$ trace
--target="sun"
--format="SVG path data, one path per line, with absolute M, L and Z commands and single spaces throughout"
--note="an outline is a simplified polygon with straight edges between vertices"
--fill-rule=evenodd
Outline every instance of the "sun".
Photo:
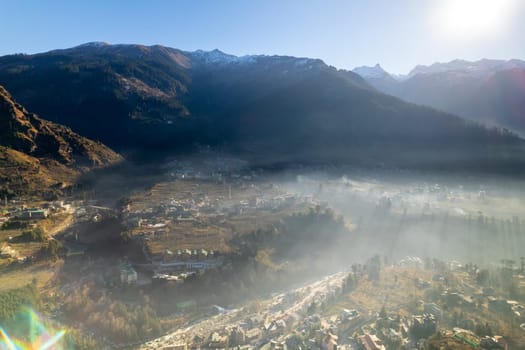
M 508 24 L 509 18 L 518 0 L 443 0 L 439 2 L 440 6 L 436 12 L 437 25 L 441 32 L 450 38 L 463 39 L 473 39 L 487 37 L 491 37 L 502 33 Z

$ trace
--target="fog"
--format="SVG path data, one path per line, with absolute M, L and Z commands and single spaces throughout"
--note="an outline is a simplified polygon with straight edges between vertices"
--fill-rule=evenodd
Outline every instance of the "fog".
M 209 346 L 215 330 L 229 335 L 232 325 L 256 330 L 284 317 L 297 327 L 314 313 L 337 312 L 341 307 L 354 308 L 367 315 L 362 321 L 370 321 L 392 294 L 391 308 L 417 314 L 419 299 L 442 304 L 446 293 L 497 287 L 498 294 L 521 301 L 524 295 L 518 289 L 525 237 L 523 181 L 510 176 L 468 175 L 449 172 L 331 166 L 259 167 L 230 155 L 202 152 L 198 154 L 171 158 L 163 162 L 127 163 L 87 174 L 63 193 L 67 207 L 50 217 L 72 217 L 68 224 L 53 236 L 54 250 L 43 249 L 25 265 L 13 266 L 12 275 L 31 268 L 31 263 L 51 264 L 54 275 L 52 281 L 57 305 L 56 318 L 67 325 L 80 325 L 92 333 L 69 341 L 111 345 L 119 344 L 144 349 L 158 348 L 156 341 L 169 345 L 179 338 L 188 344 Z M 17 250 L 45 235 L 44 231 L 23 232 L 11 231 L 11 243 Z M 23 296 L 35 294 L 36 283 L 15 291 Z M 434 276 L 439 277 L 430 290 L 425 290 Z M 242 326 L 247 319 L 258 318 L 264 319 Z M 453 315 L 448 315 L 447 325 L 455 325 Z M 334 322 L 331 314 L 324 322 Z
M 499 264 L 502 259 L 519 260 L 523 255 L 525 223 L 522 216 L 525 201 L 521 191 L 522 181 L 501 177 L 465 177 L 447 174 L 399 172 L 374 172 L 370 174 L 360 171 L 353 174 L 340 176 L 319 172 L 296 176 L 296 180 L 284 182 L 283 186 L 291 191 L 311 195 L 325 205 L 332 208 L 353 226 L 355 237 L 353 245 L 357 247 L 356 262 L 376 254 L 387 257 L 391 261 L 398 261 L 407 256 L 446 260 L 457 260 L 464 263 L 470 262 L 484 265 Z

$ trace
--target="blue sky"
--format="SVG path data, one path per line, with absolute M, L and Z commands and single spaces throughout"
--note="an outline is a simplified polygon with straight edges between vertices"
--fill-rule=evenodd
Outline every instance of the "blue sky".
M 484 58 L 525 59 L 525 1 L 517 0 L 274 0 L 225 0 L 221 1 L 175 0 L 124 1 L 98 0 L 80 1 L 66 0 L 0 0 L 0 55 L 15 53 L 32 53 L 73 46 L 90 41 L 106 41 L 112 43 L 160 44 L 187 50 L 203 49 L 208 50 L 216 48 L 235 55 L 254 54 L 277 54 L 321 58 L 326 62 L 339 68 L 351 69 L 356 66 L 380 63 L 386 70 L 396 73 L 406 73 L 417 64 L 449 61 L 456 58 L 474 60 Z M 502 2 L 508 3 L 504 9 L 493 7 Z M 463 1 L 466 5 L 459 9 L 455 4 Z M 487 4 L 482 8 L 478 6 L 479 2 Z

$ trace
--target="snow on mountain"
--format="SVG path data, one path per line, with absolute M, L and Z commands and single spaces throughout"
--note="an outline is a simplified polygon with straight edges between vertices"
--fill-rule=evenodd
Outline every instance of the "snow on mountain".
M 410 71 L 408 75 L 409 78 L 420 74 L 434 74 L 455 72 L 463 75 L 480 76 L 487 76 L 499 71 L 517 68 L 525 68 L 525 62 L 516 59 L 507 61 L 503 60 L 484 59 L 477 61 L 469 61 L 457 59 L 446 63 L 435 63 L 429 66 L 419 65 Z
M 90 42 L 86 43 L 76 46 L 76 48 L 82 48 L 99 47 L 104 47 L 112 45 L 107 42 L 95 41 L 94 42 Z
M 255 63 L 255 56 L 251 55 L 241 56 L 237 56 L 225 53 L 217 49 L 210 51 L 198 50 L 188 53 L 192 58 L 200 60 L 204 63 L 220 64 L 243 63 Z
M 372 67 L 368 66 L 363 66 L 354 68 L 353 71 L 355 73 L 366 79 L 371 78 L 382 78 L 386 76 L 390 76 L 390 74 L 383 69 L 380 65 L 381 64 L 376 64 L 376 65 Z
M 282 70 L 283 75 L 289 73 L 290 68 L 300 71 L 308 71 L 317 68 L 325 68 L 329 67 L 323 61 L 319 59 L 295 57 L 291 56 L 267 55 L 251 55 L 237 56 L 225 53 L 217 49 L 210 51 L 199 50 L 191 52 L 186 52 L 186 54 L 194 60 L 203 64 L 222 65 L 246 65 L 257 64 L 260 68 L 265 67 L 262 69 L 275 69 Z

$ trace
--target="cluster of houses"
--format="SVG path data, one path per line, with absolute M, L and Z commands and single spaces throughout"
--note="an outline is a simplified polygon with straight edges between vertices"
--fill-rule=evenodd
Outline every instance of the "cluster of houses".
M 156 259 L 152 261 L 155 272 L 155 279 L 163 281 L 169 281 L 182 282 L 187 278 L 193 274 L 202 273 L 206 270 L 220 266 L 224 263 L 224 257 L 212 250 L 200 249 L 180 249 L 175 252 L 173 252 L 166 250 L 162 260 Z
M 6 205 L 0 211 L 0 227 L 17 229 L 18 228 L 34 228 L 38 226 L 37 222 L 43 220 L 56 213 L 62 212 L 71 208 L 71 204 L 67 204 L 62 201 L 47 202 L 38 207 L 32 207 L 28 208 L 22 201 L 11 200 L 12 206 L 8 206 L 6 200 Z M 13 259 L 22 262 L 26 261 L 26 257 L 20 255 L 18 251 L 6 242 L 4 242 L 0 247 L 0 258 L 5 259 Z M 8 237 L 8 241 L 12 241 L 13 237 Z
M 3 259 L 15 259 L 20 262 L 24 262 L 25 261 L 25 257 L 20 256 L 19 252 L 10 246 L 6 243 L 3 243 L 0 247 L 0 258 Z
M 428 345 L 426 339 L 438 332 L 438 317 L 433 314 L 441 316 L 441 310 L 436 304 L 427 303 L 424 308 L 430 312 L 419 315 L 413 315 L 409 318 L 403 317 L 381 319 L 369 318 L 360 315 L 358 311 L 343 309 L 336 320 L 322 317 L 316 314 L 311 315 L 299 320 L 280 318 L 265 322 L 261 316 L 253 316 L 238 324 L 211 333 L 205 337 L 198 336 L 184 341 L 180 339 L 173 343 L 160 349 L 172 349 L 185 350 L 196 347 L 205 348 L 224 349 L 228 348 L 278 350 L 301 348 L 327 350 L 362 349 L 360 350 L 386 350 L 395 344 L 404 348 L 424 349 Z M 495 349 L 508 350 L 508 342 L 501 336 L 487 336 L 481 337 L 468 330 L 456 327 L 452 330 L 444 329 L 439 331 L 440 339 L 449 339 L 468 348 L 477 349 Z M 350 336 L 350 332 L 358 330 L 359 335 Z
M 33 208 L 29 209 L 25 209 L 20 212 L 17 216 L 17 219 L 26 220 L 42 220 L 47 218 L 48 216 L 48 210 L 46 209 L 36 208 Z
M 247 319 L 239 324 L 224 328 L 224 329 L 211 332 L 207 337 L 196 336 L 188 341 L 180 339 L 167 346 L 160 349 L 171 349 L 186 350 L 191 348 L 214 349 L 252 349 L 279 350 L 299 348 L 304 341 L 300 332 L 288 332 L 287 323 L 283 320 L 275 320 L 265 324 L 261 318 L 253 317 Z M 322 330 L 319 325 L 319 329 L 314 333 L 312 337 L 306 340 L 306 348 L 326 350 L 343 349 L 337 345 L 338 336 L 327 330 Z
M 422 259 L 420 257 L 414 256 L 407 256 L 399 261 L 398 264 L 401 267 L 414 268 L 419 269 L 423 268 L 424 264 Z
M 71 209 L 72 205 L 71 203 L 66 203 L 60 200 L 45 203 L 38 207 L 34 207 L 28 208 L 23 202 L 13 201 L 13 205 L 9 207 L 5 205 L 4 209 L 0 210 L 0 226 L 9 221 L 9 220 L 36 221 L 45 219 L 51 214 L 69 210 Z
M 488 304 L 489 310 L 502 314 L 511 316 L 515 319 L 520 322 L 525 322 L 525 307 L 516 301 L 493 297 L 494 296 L 490 296 L 486 299 L 488 299 Z
M 187 262 L 207 260 L 215 259 L 218 256 L 216 251 L 212 250 L 200 249 L 179 249 L 172 253 L 170 250 L 165 250 L 165 255 L 164 262 L 168 261 L 172 261 L 174 260 L 182 262 Z
M 212 332 L 208 337 L 195 337 L 189 342 L 179 342 L 164 349 L 170 349 L 174 345 L 178 349 L 187 349 L 191 347 L 211 348 L 220 349 L 233 348 L 250 349 L 257 348 L 269 350 L 281 350 L 298 347 L 311 349 L 332 350 L 352 348 L 347 341 L 350 337 L 349 332 L 353 329 L 360 329 L 360 335 L 352 339 L 353 344 L 364 350 L 386 350 L 389 343 L 408 344 L 407 338 L 420 333 L 426 336 L 436 333 L 437 321 L 432 314 L 414 315 L 411 321 L 405 318 L 399 320 L 389 319 L 388 327 L 376 327 L 368 325 L 372 320 L 362 318 L 358 311 L 343 309 L 336 320 L 323 318 L 317 314 L 310 315 L 300 320 L 281 318 L 265 321 L 260 317 L 252 317 L 236 325 Z
M 386 350 L 393 344 L 407 348 L 425 349 L 428 348 L 428 338 L 434 334 L 439 333 L 439 339 L 444 340 L 448 339 L 452 342 L 462 344 L 466 350 L 467 348 L 478 349 L 495 349 L 508 350 L 508 344 L 504 337 L 496 335 L 494 336 L 479 336 L 469 330 L 457 327 L 452 330 L 444 329 L 438 330 L 438 317 L 433 314 L 441 315 L 441 310 L 435 304 L 429 303 L 425 305 L 425 309 L 433 312 L 434 314 L 426 312 L 420 315 L 413 315 L 410 319 L 403 317 L 397 319 L 389 318 L 381 323 L 381 327 L 378 326 L 379 322 L 377 321 L 371 326 L 366 325 L 362 327 L 362 334 L 358 338 L 358 343 L 361 349 L 366 350 Z
M 258 210 L 270 210 L 274 211 L 295 206 L 303 205 L 308 206 L 315 204 L 311 196 L 301 196 L 294 194 L 282 194 L 270 196 L 266 195 L 253 195 L 245 199 L 237 200 L 220 196 L 215 198 L 211 198 L 204 193 L 189 192 L 188 198 L 182 199 L 176 199 L 172 198 L 167 202 L 153 207 L 136 210 L 132 210 L 132 206 L 128 205 L 123 212 L 124 223 L 129 229 L 142 228 L 158 228 L 165 227 L 167 222 L 197 221 L 208 218 L 226 218 L 232 215 L 241 215 L 248 212 Z
M 366 333 L 368 334 L 366 334 L 359 336 L 359 342 L 363 349 L 366 350 L 386 350 L 385 346 L 381 340 L 375 335 Z
M 409 316 L 390 317 L 379 314 L 374 316 L 368 312 L 361 314 L 358 310 L 343 309 L 336 315 L 325 317 L 310 312 L 310 303 L 322 303 L 338 293 L 329 287 L 318 291 L 314 297 L 291 312 L 289 307 L 305 296 L 305 291 L 288 292 L 274 297 L 265 314 L 260 316 L 252 316 L 242 322 L 226 326 L 221 330 L 212 330 L 204 336 L 198 336 L 179 341 L 174 345 L 173 349 L 188 349 L 194 347 L 224 349 L 228 348 L 276 350 L 298 348 L 329 350 L 339 349 L 384 350 L 394 347 L 421 349 L 427 348 L 429 343 L 441 339 L 445 339 L 462 344 L 468 348 L 497 349 L 508 350 L 508 344 L 502 336 L 479 336 L 467 329 L 474 329 L 473 325 L 461 326 L 451 330 L 438 327 L 444 316 L 442 308 L 435 302 L 421 302 L 422 313 Z M 489 310 L 510 315 L 521 315 L 525 309 L 517 302 L 489 297 Z M 474 304 L 471 298 L 457 291 L 449 291 L 443 293 L 440 299 L 441 303 L 462 307 Z M 434 280 L 441 280 L 441 276 L 436 275 Z M 172 349 L 171 345 L 164 349 Z
M 175 179 L 194 180 L 200 180 L 220 182 L 227 180 L 241 180 L 250 181 L 256 179 L 260 176 L 261 172 L 254 170 L 249 170 L 245 161 L 231 158 L 219 157 L 214 158 L 210 158 L 197 163 L 188 161 L 173 161 L 167 164 L 168 172 L 170 177 Z
M 120 215 L 126 228 L 132 232 L 134 238 L 140 240 L 146 257 L 153 266 L 157 280 L 179 283 L 184 280 L 180 273 L 189 272 L 200 272 L 223 264 L 222 258 L 218 256 L 216 251 L 205 249 L 168 249 L 162 246 L 162 241 L 169 238 L 183 223 L 190 226 L 186 229 L 214 227 L 218 231 L 231 229 L 226 223 L 228 217 L 251 213 L 260 210 L 270 211 L 299 206 L 310 207 L 313 202 L 312 197 L 278 192 L 266 193 L 249 190 L 252 195 L 244 193 L 238 198 L 232 198 L 232 188 L 225 185 L 226 193 L 213 195 L 196 186 L 190 190 L 179 192 L 177 196 L 157 201 L 149 207 L 148 202 L 132 202 L 123 207 Z M 210 230 L 209 237 L 215 237 L 220 233 Z M 160 187 L 152 189 L 152 193 L 165 190 Z M 148 248 L 152 246 L 156 246 L 153 251 Z
M 439 330 L 440 338 L 437 345 L 439 346 L 439 342 L 449 344 L 457 344 L 465 349 L 480 349 L 495 350 L 493 349 L 502 350 L 508 350 L 509 345 L 505 338 L 497 335 L 493 336 L 485 336 L 481 337 L 469 330 L 456 327 L 451 330 Z
M 39 220 L 46 219 L 51 211 L 46 208 L 26 208 L 22 206 L 22 207 L 11 208 L 4 210 L 0 213 L 0 225 L 5 223 L 12 219 L 15 220 Z

